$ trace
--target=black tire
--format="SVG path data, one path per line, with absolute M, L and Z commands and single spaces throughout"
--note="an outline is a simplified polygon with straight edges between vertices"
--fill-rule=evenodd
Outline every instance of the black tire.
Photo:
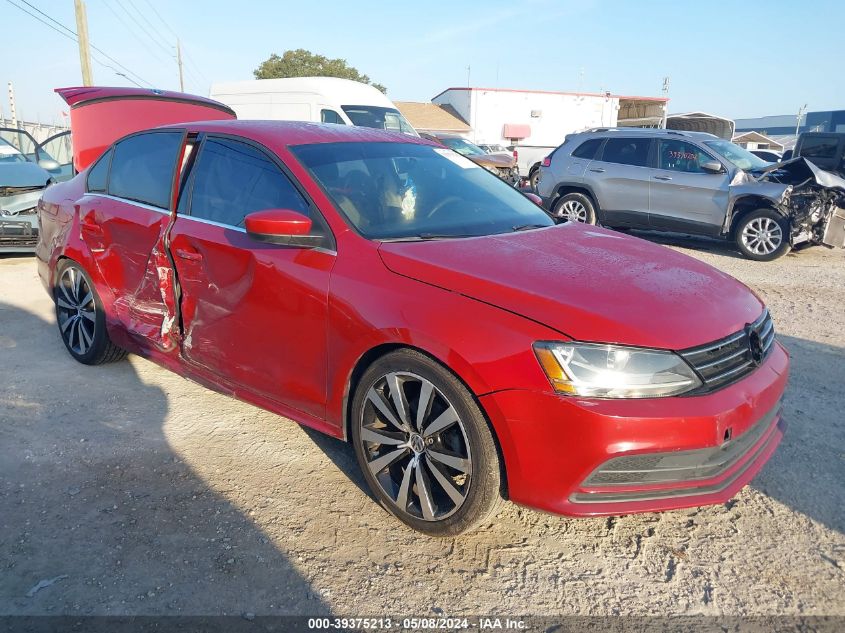
M 107 333 L 103 305 L 89 274 L 74 260 L 62 259 L 57 267 L 53 292 L 57 323 L 60 335 L 68 351 L 75 360 L 88 365 L 96 365 L 118 361 L 126 357 L 127 352 L 112 343 Z
M 353 397 L 351 412 L 351 435 L 357 459 L 370 489 L 384 508 L 413 529 L 431 536 L 442 537 L 453 536 L 469 530 L 485 520 L 496 510 L 502 499 L 502 479 L 498 452 L 490 426 L 469 390 L 450 372 L 434 360 L 416 351 L 406 349 L 392 352 L 376 360 L 361 377 Z M 409 433 L 390 423 L 369 395 L 371 390 L 397 421 L 405 417 L 413 430 Z M 405 414 L 401 415 L 389 389 L 390 379 L 398 387 Z M 453 411 L 457 419 L 427 436 L 426 431 L 436 426 L 435 422 L 451 418 Z M 463 455 L 467 458 L 460 461 L 465 470 L 454 468 L 439 461 L 447 457 L 452 461 Z M 432 502 L 427 505 L 428 517 L 424 516 L 423 496 L 420 492 L 420 476 L 425 497 Z M 372 440 L 374 430 L 381 439 L 391 434 L 393 444 Z M 426 381 L 433 387 L 431 399 L 422 396 Z M 452 495 L 440 481 L 444 479 L 452 488 Z M 420 407 L 424 409 L 423 418 L 417 418 Z M 402 452 L 398 457 L 387 457 L 393 452 Z M 457 502 L 454 493 L 463 499 Z M 397 445 L 404 440 L 408 446 Z
M 575 221 L 595 225 L 597 221 L 595 206 L 590 197 L 581 193 L 574 192 L 563 195 L 554 202 L 551 212 L 558 222 Z M 577 212 L 578 220 L 574 217 Z
M 535 168 L 530 172 L 529 177 L 529 182 L 531 190 L 536 194 L 537 190 L 540 174 L 539 168 Z
M 734 241 L 744 257 L 756 261 L 772 261 L 781 257 L 790 251 L 789 235 L 790 229 L 788 220 L 772 209 L 762 208 L 750 212 L 739 219 L 734 228 Z

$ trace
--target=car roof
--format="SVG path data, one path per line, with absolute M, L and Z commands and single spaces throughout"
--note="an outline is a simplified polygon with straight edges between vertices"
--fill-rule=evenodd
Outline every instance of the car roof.
M 433 141 L 400 133 L 366 127 L 296 121 L 260 120 L 222 120 L 218 121 L 205 121 L 168 125 L 162 128 L 187 129 L 192 132 L 205 132 L 237 135 L 267 144 L 297 145 L 342 142 L 386 142 L 436 145 Z
M 629 135 L 664 136 L 678 136 L 704 140 L 720 139 L 711 133 L 680 130 L 650 128 L 622 127 L 603 127 L 589 129 L 574 133 L 577 135 L 611 136 L 620 134 Z

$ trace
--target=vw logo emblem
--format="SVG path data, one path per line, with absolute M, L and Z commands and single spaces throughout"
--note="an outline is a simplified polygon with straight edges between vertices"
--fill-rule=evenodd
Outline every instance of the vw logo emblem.
M 749 327 L 747 333 L 747 339 L 748 347 L 751 359 L 755 366 L 759 366 L 762 362 L 764 353 L 762 342 L 758 332 Z

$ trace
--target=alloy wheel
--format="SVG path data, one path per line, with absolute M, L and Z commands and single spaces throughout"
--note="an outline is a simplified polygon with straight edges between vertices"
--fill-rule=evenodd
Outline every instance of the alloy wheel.
M 781 245 L 783 241 L 783 233 L 779 224 L 771 218 L 765 217 L 759 217 L 753 219 L 743 228 L 741 238 L 744 246 L 752 253 L 759 255 L 769 255 L 775 252 Z
M 558 217 L 567 218 L 569 221 L 585 223 L 588 221 L 588 213 L 586 208 L 582 203 L 577 200 L 571 199 L 563 202 L 560 206 L 558 213 Z
M 360 435 L 368 470 L 392 505 L 401 512 L 426 521 L 439 521 L 456 513 L 466 501 L 472 478 L 472 456 L 464 424 L 453 405 L 432 382 L 415 374 L 406 372 L 390 372 L 378 379 L 367 392 L 360 420 Z
M 95 339 L 96 327 L 96 318 L 95 305 L 93 293 L 82 273 L 75 266 L 69 266 L 63 272 L 56 288 L 57 316 L 61 334 L 72 351 L 80 355 L 86 354 L 90 349 Z

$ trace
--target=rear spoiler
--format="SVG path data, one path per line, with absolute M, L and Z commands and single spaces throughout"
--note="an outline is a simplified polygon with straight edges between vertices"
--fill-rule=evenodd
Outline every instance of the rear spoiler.
M 90 87 L 59 88 L 54 91 L 69 105 L 73 148 L 73 162 L 78 173 L 94 162 L 116 140 L 130 133 L 163 125 L 200 121 L 236 119 L 235 112 L 227 106 L 211 99 L 184 93 L 138 88 L 112 87 Z

